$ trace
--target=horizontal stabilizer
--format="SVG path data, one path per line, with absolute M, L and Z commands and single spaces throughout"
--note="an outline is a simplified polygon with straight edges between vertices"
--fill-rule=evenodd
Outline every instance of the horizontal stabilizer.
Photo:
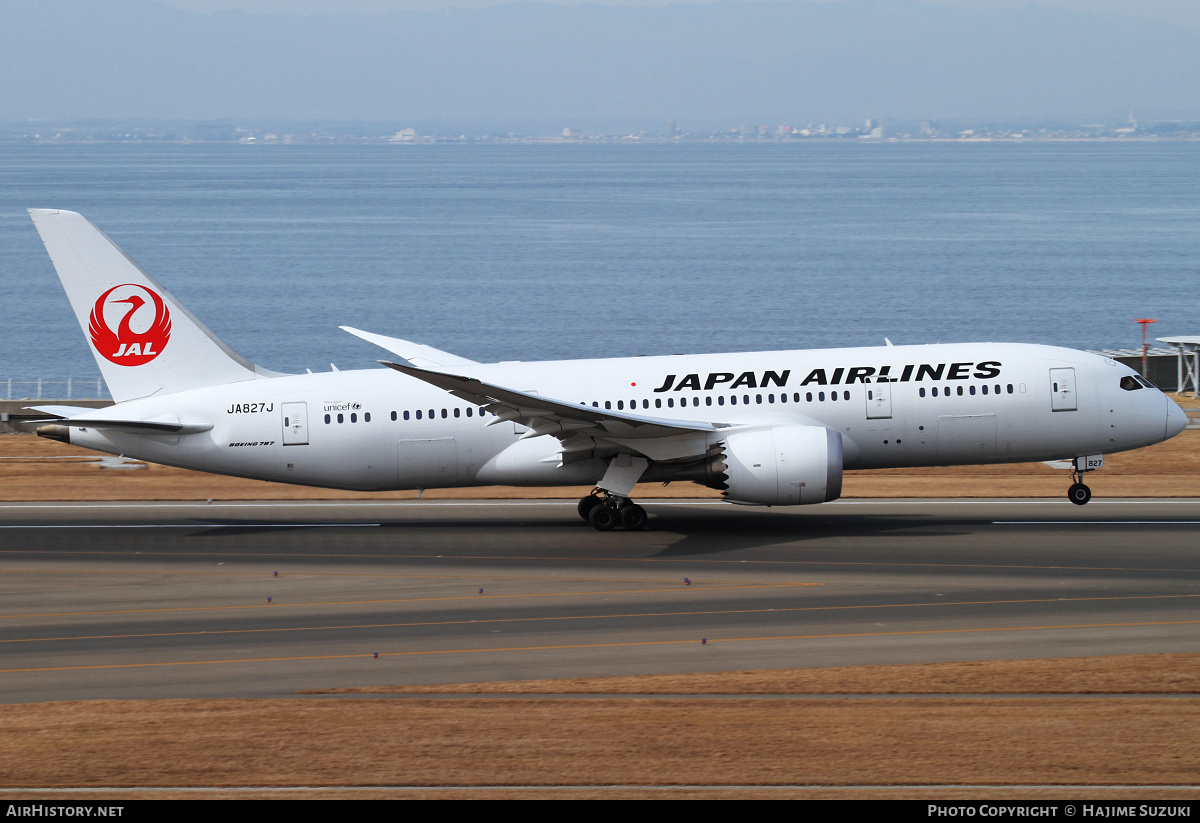
M 191 421 L 183 420 L 177 415 L 165 415 L 147 420 L 112 418 L 92 416 L 75 416 L 54 420 L 54 425 L 78 428 L 112 429 L 137 433 L 193 434 L 212 430 L 213 424 L 209 422 Z M 50 408 L 66 408 L 64 407 L 42 407 L 35 410 L 44 411 Z M 86 409 L 87 412 L 95 412 L 95 409 Z
M 80 407 L 65 405 L 44 405 L 42 406 L 32 406 L 24 407 L 29 410 L 62 418 L 66 418 L 94 413 L 97 409 L 90 407 Z
M 401 339 L 368 332 L 346 326 L 339 326 L 342 330 L 381 347 L 422 368 L 439 368 L 473 365 L 478 365 L 478 361 L 468 359 L 425 345 Z

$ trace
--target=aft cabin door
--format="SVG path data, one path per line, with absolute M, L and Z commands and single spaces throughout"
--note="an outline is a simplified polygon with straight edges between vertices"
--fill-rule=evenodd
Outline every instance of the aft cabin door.
M 890 383 L 876 383 L 868 384 L 866 394 L 866 419 L 888 419 L 892 418 Z
M 1077 410 L 1077 405 L 1075 372 L 1073 368 L 1058 368 L 1049 370 L 1052 393 L 1052 412 Z
M 281 403 L 283 419 L 283 445 L 305 445 L 309 444 L 306 403 L 302 402 Z

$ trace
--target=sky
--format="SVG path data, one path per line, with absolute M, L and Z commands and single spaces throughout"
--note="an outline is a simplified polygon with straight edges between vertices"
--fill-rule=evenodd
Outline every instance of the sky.
M 650 7 L 523 2 L 434 13 L 397 9 L 392 14 L 313 16 L 243 13 L 277 0 L 162 0 L 178 4 L 242 3 L 237 13 L 197 13 L 148 0 L 75 0 L 57 3 L 0 2 L 0 117 L 10 121 L 96 118 L 178 120 L 265 119 L 277 122 L 352 121 L 395 124 L 429 133 L 552 133 L 568 126 L 599 134 L 658 129 L 666 117 L 686 123 L 685 130 L 721 130 L 743 123 L 852 124 L 869 117 L 912 124 L 923 120 L 1123 122 L 1130 110 L 1149 121 L 1194 118 L 1200 63 L 1200 26 L 1075 11 L 1046 1 L 1008 8 L 958 7 L 907 0 L 717 2 Z M 329 13 L 354 3 L 449 2 L 453 0 L 287 0 Z
M 378 13 L 396 10 L 411 10 L 453 7 L 481 7 L 498 5 L 508 0 L 158 0 L 165 5 L 202 13 L 234 9 L 256 13 L 291 13 L 326 14 L 348 11 Z M 1083 13 L 1108 13 L 1168 22 L 1173 24 L 1200 27 L 1200 0 L 1036 0 L 1044 5 L 1060 7 Z M 940 5 L 975 8 L 1008 8 L 1026 5 L 1031 0 L 921 0 Z M 538 0 L 563 4 L 576 4 L 582 2 L 597 2 L 604 5 L 644 6 L 662 6 L 680 0 Z M 792 0 L 792 2 L 835 2 L 839 0 Z

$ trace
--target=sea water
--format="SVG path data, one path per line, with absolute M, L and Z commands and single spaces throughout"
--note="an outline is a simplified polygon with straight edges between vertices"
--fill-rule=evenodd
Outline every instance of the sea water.
M 1200 144 L 1187 142 L 887 143 L 851 141 L 791 144 L 312 145 L 0 144 L 0 377 L 94 380 L 98 373 L 25 208 L 78 210 L 94 222 L 234 349 L 270 370 L 293 371 L 370 367 L 387 353 L 338 330 L 342 324 L 421 342 L 482 361 L 849 346 L 989 340 L 1050 343 L 1080 348 L 1132 348 L 1141 343 L 1135 317 L 1156 318 L 1151 336 L 1200 333 Z

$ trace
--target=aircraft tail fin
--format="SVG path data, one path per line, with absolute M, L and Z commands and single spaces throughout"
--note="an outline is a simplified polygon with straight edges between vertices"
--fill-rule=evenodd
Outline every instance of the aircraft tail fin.
M 75 212 L 44 209 L 28 210 L 45 245 L 113 399 L 118 402 L 153 395 L 274 376 L 272 372 L 260 369 L 230 349 L 90 221 Z

